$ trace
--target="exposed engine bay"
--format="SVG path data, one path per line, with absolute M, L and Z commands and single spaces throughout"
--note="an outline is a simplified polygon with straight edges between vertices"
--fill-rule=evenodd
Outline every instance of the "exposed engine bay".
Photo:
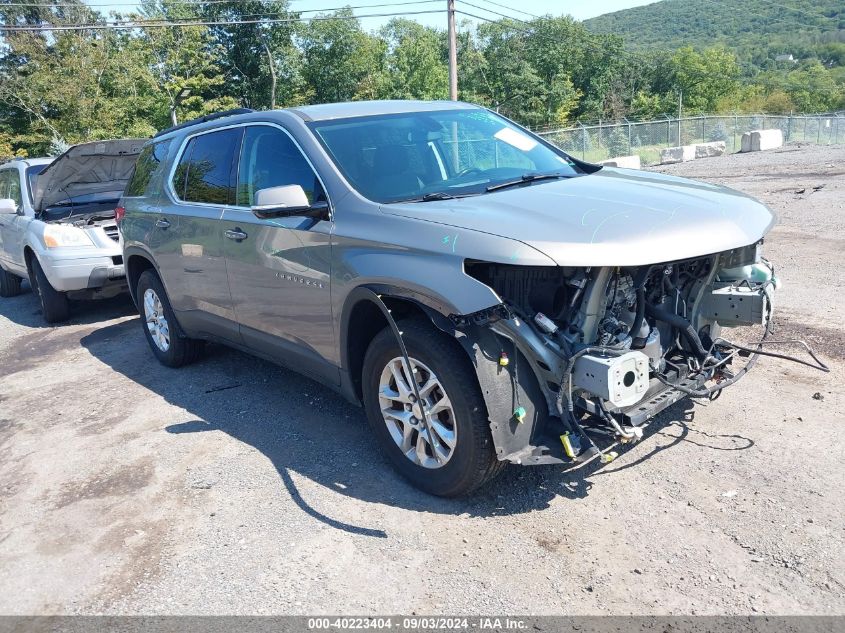
M 693 259 L 627 268 L 602 267 L 582 268 L 518 266 L 465 261 L 466 273 L 493 289 L 502 300 L 501 310 L 458 318 L 455 325 L 487 323 L 500 339 L 514 343 L 513 353 L 528 361 L 549 404 L 549 414 L 560 419 L 560 441 L 568 458 L 576 461 L 600 455 L 607 462 L 615 455 L 600 449 L 578 421 L 588 415 L 604 424 L 621 443 L 641 439 L 643 423 L 684 396 L 716 399 L 723 389 L 737 382 L 756 362 L 760 355 L 778 355 L 762 351 L 770 330 L 774 291 L 779 284 L 772 265 L 759 254 L 762 241 L 745 247 Z M 722 338 L 722 326 L 758 326 L 763 335 L 755 347 L 744 347 Z M 549 463 L 535 445 L 522 449 L 514 442 L 514 452 L 499 457 L 517 462 Z M 526 409 L 517 400 L 513 419 L 522 424 Z M 827 368 L 810 353 L 819 369 Z M 511 362 L 504 350 L 502 366 Z M 748 358 L 736 368 L 738 357 Z M 515 371 L 511 379 L 520 380 Z
M 70 203 L 50 207 L 37 214 L 37 218 L 45 222 L 69 224 L 83 228 L 98 221 L 113 220 L 115 216 L 115 208 L 118 204 L 120 196 L 112 198 L 79 204 Z
M 48 222 L 51 224 L 64 225 L 86 230 L 101 228 L 109 238 L 116 242 L 119 242 L 119 231 L 116 223 L 114 207 L 116 203 L 111 203 L 108 208 L 88 212 L 74 213 Z

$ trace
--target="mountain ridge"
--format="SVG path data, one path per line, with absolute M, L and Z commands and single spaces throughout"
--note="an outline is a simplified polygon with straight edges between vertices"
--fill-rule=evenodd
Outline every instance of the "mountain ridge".
M 787 0 L 776 4 L 762 0 L 663 0 L 651 4 L 627 9 L 584 20 L 583 24 L 590 30 L 597 33 L 611 33 L 622 36 L 627 47 L 634 49 L 672 49 L 687 45 L 702 47 L 724 44 L 740 51 L 763 48 L 788 53 L 802 46 L 845 42 L 845 4 L 840 0 Z

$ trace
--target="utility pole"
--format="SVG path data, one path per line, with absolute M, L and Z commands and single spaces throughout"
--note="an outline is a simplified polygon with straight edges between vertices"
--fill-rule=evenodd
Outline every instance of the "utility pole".
M 447 0 L 448 27 L 449 49 L 449 72 L 450 94 L 450 99 L 454 101 L 458 100 L 457 60 L 455 0 Z
M 681 87 L 679 90 L 678 115 L 678 146 L 683 145 L 682 134 L 682 121 L 681 123 L 682 115 L 683 91 Z

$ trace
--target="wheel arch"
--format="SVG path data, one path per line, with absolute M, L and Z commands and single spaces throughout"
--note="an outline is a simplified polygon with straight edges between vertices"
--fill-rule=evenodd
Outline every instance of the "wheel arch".
M 34 274 L 32 264 L 33 259 L 37 259 L 37 255 L 31 245 L 27 244 L 24 247 L 24 261 L 31 286 L 34 288 L 35 287 L 34 280 Z
M 137 284 L 142 273 L 147 270 L 154 269 L 161 279 L 158 269 L 149 253 L 140 248 L 130 248 L 125 250 L 124 255 L 124 261 L 126 277 L 130 295 L 137 308 L 138 302 L 136 295 Z
M 402 287 L 382 284 L 360 286 L 350 291 L 345 301 L 340 322 L 339 339 L 341 366 L 351 382 L 351 395 L 359 404 L 362 400 L 362 373 L 364 357 L 369 346 L 375 336 L 383 329 L 389 326 L 387 319 L 373 297 L 373 293 L 378 295 L 391 312 L 395 321 L 413 315 L 423 315 L 431 321 L 436 328 L 451 334 L 452 331 L 448 317 L 441 312 L 442 307 L 436 302 L 417 292 Z
M 378 295 L 396 321 L 404 317 L 422 314 L 439 330 L 448 335 L 463 349 L 468 366 L 472 368 L 486 406 L 498 460 L 530 463 L 537 458 L 540 464 L 545 457 L 531 455 L 533 439 L 544 432 L 553 413 L 541 387 L 541 379 L 535 363 L 528 360 L 530 352 L 514 339 L 492 329 L 483 323 L 465 323 L 459 330 L 449 317 L 432 305 L 425 302 L 425 296 L 400 287 L 364 285 L 352 291 L 346 302 L 341 322 L 340 339 L 342 368 L 349 380 L 348 397 L 362 403 L 362 375 L 364 356 L 375 335 L 389 325 L 374 296 Z M 504 370 L 498 363 L 503 351 L 512 357 L 514 364 Z M 515 421 L 515 414 L 520 402 L 525 412 L 525 423 Z M 524 368 L 518 381 L 514 375 L 516 363 Z

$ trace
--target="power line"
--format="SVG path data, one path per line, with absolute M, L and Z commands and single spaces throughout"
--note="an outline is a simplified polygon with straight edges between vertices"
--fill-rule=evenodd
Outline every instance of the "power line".
M 37 7 L 46 8 L 56 8 L 60 7 L 75 8 L 110 7 L 124 6 L 126 3 L 117 2 L 97 3 L 84 3 L 40 2 L 5 2 L 1 6 Z M 169 3 L 177 6 L 184 5 L 198 5 L 228 3 L 236 4 L 242 2 L 278 3 L 281 0 L 175 0 Z M 292 3 L 300 2 L 305 0 L 289 0 Z M 419 0 L 420 3 L 433 1 L 435 0 Z
M 8 2 L 7 2 L 0 5 L 0 7 L 9 6 L 39 8 L 83 8 L 124 6 L 126 4 L 117 2 L 83 4 L 65 3 Z M 412 0 L 414 1 L 394 2 L 353 6 L 346 6 L 337 8 L 289 10 L 290 13 L 310 13 L 330 11 L 335 11 L 340 9 L 375 8 L 393 6 L 400 6 L 420 4 L 430 4 L 441 0 Z M 198 6 L 210 4 L 237 4 L 248 1 L 266 4 L 278 3 L 280 0 L 178 0 L 170 4 L 177 6 Z
M 316 16 L 308 18 L 271 18 L 247 20 L 187 21 L 172 21 L 152 20 L 131 22 L 99 23 L 84 25 L 52 25 L 30 26 L 10 26 L 0 25 L 0 32 L 34 32 L 65 31 L 142 29 L 149 28 L 168 28 L 182 26 L 211 26 L 244 24 L 291 23 L 302 23 L 314 21 L 353 20 L 369 18 L 396 17 L 414 15 L 443 14 L 446 10 L 426 10 L 428 11 L 401 12 L 370 14 L 355 16 Z
M 106 21 L 91 24 L 57 25 L 7 26 L 0 24 L 0 32 L 36 32 L 102 30 L 127 30 L 149 28 L 167 28 L 183 26 L 213 26 L 246 24 L 305 23 L 313 21 L 354 20 L 370 18 L 395 17 L 419 15 L 431 15 L 447 13 L 447 10 L 424 10 L 422 11 L 382 13 L 346 16 L 322 16 L 306 17 L 264 18 L 232 20 L 201 20 L 169 21 L 161 19 L 155 19 L 131 21 Z M 443 0 L 420 0 L 364 5 L 353 7 L 346 7 L 305 10 L 296 13 L 328 12 L 346 8 L 369 8 L 429 3 Z M 463 4 L 519 22 L 530 28 L 522 28 L 513 23 L 505 24 L 508 28 L 523 33 L 532 34 L 536 32 L 530 23 L 475 5 L 465 0 L 461 0 Z M 579 47 L 601 54 L 607 54 L 607 49 L 589 35 L 587 41 L 580 41 Z M 649 58 L 637 53 L 623 49 L 616 51 L 617 55 L 646 64 Z M 455 13 L 488 23 L 501 23 L 501 21 L 456 9 Z M 206 0 L 206 3 L 230 1 L 232 0 Z M 286 15 L 278 13 L 270 13 L 266 15 Z M 84 5 L 65 5 L 79 7 Z M 480 0 L 489 3 L 492 0 Z
M 346 5 L 339 7 L 290 11 L 267 12 L 248 14 L 239 14 L 240 19 L 266 16 L 289 15 L 293 14 L 312 13 L 328 13 L 348 9 L 354 10 L 359 9 L 378 8 L 393 7 L 422 4 L 440 3 L 443 0 L 411 0 L 413 1 L 389 2 L 379 4 L 359 5 Z M 231 0 L 217 0 L 217 2 L 231 2 Z M 407 13 L 407 15 L 412 15 L 415 13 Z M 363 18 L 367 16 L 355 16 Z
M 477 15 L 461 10 L 456 10 L 456 13 L 475 19 L 490 23 L 497 23 L 501 21 L 495 20 Z M 522 28 L 512 24 L 507 24 L 506 26 L 523 33 L 531 33 L 532 31 L 526 28 Z M 468 4 L 465 1 L 464 4 Z
M 461 0 L 461 4 L 499 16 L 505 18 L 513 20 L 527 25 L 528 23 L 521 19 L 492 10 L 485 7 L 474 4 L 465 0 Z
M 124 29 L 129 30 L 139 28 L 164 28 L 180 26 L 211 26 L 264 23 L 290 23 L 335 20 L 355 20 L 367 18 L 394 17 L 420 15 L 445 14 L 446 10 L 424 10 L 420 11 L 370 14 L 354 16 L 328 16 L 273 18 L 225 21 L 221 20 L 209 21 L 201 20 L 179 21 L 168 21 L 157 19 L 129 21 L 117 21 L 86 24 L 14 26 L 0 25 L 0 32 L 32 32 Z M 435 2 L 440 0 L 421 0 L 417 1 L 397 2 L 296 11 L 295 13 L 312 13 L 336 11 L 345 8 L 373 8 L 393 6 L 402 6 Z M 3 4 L 3 6 L 28 6 L 49 8 L 62 6 L 79 8 L 96 5 L 55 4 L 49 5 L 31 3 Z M 525 21 L 464 1 L 463 4 L 527 25 Z M 462 11 L 455 11 L 465 16 L 491 23 L 498 21 Z M 228 2 L 232 0 L 206 0 L 205 4 Z M 522 32 L 530 32 L 526 29 L 512 27 Z M 187 2 L 183 4 L 202 4 L 199 2 Z M 265 15 L 285 15 L 280 13 L 269 13 Z M 257 0 L 263 2 L 273 0 Z
M 481 0 L 484 2 L 491 5 L 496 6 L 500 8 L 509 10 L 509 11 L 521 14 L 528 16 L 534 19 L 539 19 L 540 16 L 518 9 L 507 6 L 499 3 L 492 0 Z
M 356 9 L 377 8 L 401 6 L 412 5 L 436 2 L 440 2 L 442 0 L 412 0 L 414 1 L 392 2 L 373 4 L 352 6 L 346 5 L 342 7 L 334 7 L 304 10 L 298 11 L 283 11 L 243 14 L 239 15 L 241 19 L 248 18 L 256 18 L 264 16 L 268 17 L 273 16 L 286 16 L 294 14 L 311 13 L 326 13 L 338 11 L 344 9 Z M 109 21 L 109 25 L 115 25 L 123 23 L 130 24 L 137 23 L 129 18 L 125 18 L 122 22 L 115 20 Z M 147 21 L 161 21 L 166 18 L 151 18 Z M 230 0 L 217 0 L 217 2 L 230 2 Z M 68 24 L 62 26 L 77 26 Z M 4 28 L 0 25 L 0 29 Z

